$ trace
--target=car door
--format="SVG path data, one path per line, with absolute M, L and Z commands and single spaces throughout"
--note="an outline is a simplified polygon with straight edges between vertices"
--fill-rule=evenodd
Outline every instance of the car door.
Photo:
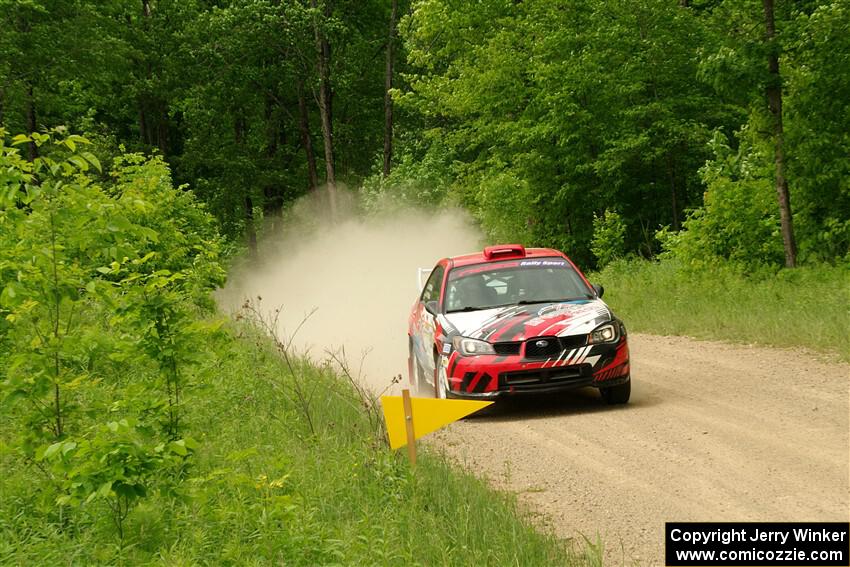
M 439 309 L 440 297 L 445 269 L 444 265 L 437 265 L 431 273 L 423 289 L 417 306 L 416 319 L 416 329 L 414 342 L 418 362 L 428 377 L 433 375 L 435 369 L 433 351 L 435 343 L 436 321 L 436 314 Z

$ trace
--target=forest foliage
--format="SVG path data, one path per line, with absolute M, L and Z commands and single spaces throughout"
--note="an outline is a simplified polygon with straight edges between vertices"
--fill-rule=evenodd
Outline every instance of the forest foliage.
M 83 506 L 97 500 L 107 503 L 118 532 L 123 534 L 123 522 L 138 500 L 153 490 L 167 489 L 183 476 L 196 442 L 185 432 L 185 392 L 194 385 L 192 370 L 206 337 L 221 321 L 201 322 L 196 316 L 197 311 L 212 308 L 207 294 L 223 282 L 224 272 L 219 261 L 220 240 L 212 218 L 189 193 L 172 186 L 169 170 L 161 158 L 129 154 L 115 159 L 109 172 L 102 171 L 100 160 L 87 150 L 87 139 L 58 130 L 14 137 L 13 146 L 0 145 L 0 275 L 4 284 L 0 296 L 0 349 L 6 354 L 1 362 L 0 403 L 10 426 L 3 447 L 38 469 L 50 480 L 58 506 Z M 35 144 L 40 156 L 26 161 L 17 147 Z
M 628 251 L 649 257 L 659 252 L 658 229 L 681 236 L 663 242 L 689 260 L 712 256 L 752 263 L 781 264 L 783 255 L 774 185 L 774 141 L 764 92 L 770 81 L 766 54 L 770 48 L 779 48 L 785 109 L 786 167 L 801 255 L 807 261 L 836 261 L 848 254 L 850 207 L 847 177 L 850 76 L 837 68 L 850 62 L 848 2 L 776 2 L 777 47 L 766 41 L 762 2 L 695 2 L 649 1 L 623 3 L 586 0 L 565 4 L 545 1 L 528 2 L 456 3 L 435 0 L 417 3 L 405 35 L 411 67 L 407 77 L 410 87 L 401 100 L 423 116 L 423 135 L 439 141 L 458 176 L 459 199 L 479 214 L 493 238 L 556 245 L 587 261 L 596 217 L 608 209 L 621 215 L 626 227 Z
M 323 188 L 331 212 L 338 192 L 352 191 L 366 211 L 459 205 L 469 210 L 491 240 L 558 247 L 613 285 L 612 304 L 648 330 L 697 334 L 731 328 L 731 338 L 840 349 L 845 338 L 846 272 L 850 254 L 850 0 L 575 0 L 491 0 L 0 0 L 0 413 L 0 463 L 11 472 L 0 481 L 0 563 L 228 562 L 288 559 L 296 563 L 365 562 L 386 551 L 386 561 L 444 563 L 471 549 L 492 563 L 563 563 L 570 559 L 563 546 L 519 521 L 512 505 L 433 460 L 416 478 L 384 450 L 359 397 L 330 369 L 282 361 L 277 350 L 251 326 L 225 325 L 215 312 L 209 293 L 224 282 L 224 260 L 236 242 L 256 243 L 261 218 L 277 216 L 300 197 Z M 305 408 L 299 380 L 309 380 L 333 393 Z M 448 544 L 411 537 L 452 527 Z M 790 196 L 790 219 L 780 206 L 784 184 Z M 789 264 L 789 228 L 800 254 Z M 658 265 L 628 260 L 631 256 L 668 259 Z M 804 270 L 775 272 L 798 261 Z M 404 544 L 391 550 L 382 545 L 387 538 Z M 776 302 L 795 302 L 795 309 L 776 309 Z M 680 269 L 693 269 L 684 287 Z
M 343 355 L 321 366 L 295 353 L 289 337 L 279 337 L 273 316 L 249 301 L 234 321 L 226 322 L 215 310 L 209 293 L 223 282 L 223 244 L 214 219 L 189 189 L 174 186 L 164 159 L 128 152 L 101 163 L 86 139 L 61 129 L 14 137 L 11 145 L 0 144 L 0 468 L 0 564 L 353 564 L 479 564 L 481 559 L 497 564 L 575 564 L 599 560 L 600 550 L 588 548 L 582 560 L 563 543 L 522 520 L 513 501 L 449 467 L 441 458 L 424 455 L 414 475 L 405 457 L 388 450 L 376 400 L 356 382 Z M 30 162 L 24 156 L 31 142 L 39 154 Z M 447 534 L 445 538 L 418 538 L 422 532 Z
M 650 258 L 665 250 L 689 263 L 725 259 L 748 265 L 782 265 L 783 243 L 777 194 L 777 147 L 781 146 L 800 263 L 845 263 L 850 245 L 850 38 L 850 3 L 846 0 L 644 0 L 626 3 L 603 0 L 458 2 L 453 0 L 112 0 L 103 4 L 77 0 L 1 0 L 0 13 L 0 122 L 8 132 L 37 132 L 61 124 L 86 135 L 108 155 L 122 144 L 131 151 L 156 152 L 171 168 L 177 183 L 190 183 L 230 238 L 253 237 L 253 225 L 264 215 L 274 215 L 302 195 L 325 183 L 362 189 L 367 207 L 384 207 L 391 197 L 417 205 L 459 204 L 471 210 L 491 239 L 560 247 L 587 266 L 607 260 L 594 255 L 594 220 L 609 211 L 620 216 L 625 229 L 624 252 Z M 769 93 L 778 85 L 782 99 L 782 138 L 778 138 Z M 771 4 L 776 33 L 768 34 L 765 7 Z M 777 74 L 771 73 L 770 56 L 776 55 Z

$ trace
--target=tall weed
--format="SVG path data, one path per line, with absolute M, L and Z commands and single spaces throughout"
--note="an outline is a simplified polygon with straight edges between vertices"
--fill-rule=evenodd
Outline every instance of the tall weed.
M 673 260 L 656 261 L 632 260 L 615 262 L 590 278 L 606 286 L 605 299 L 632 330 L 651 333 L 689 336 L 786 347 L 800 346 L 827 353 L 836 353 L 845 360 L 850 360 L 850 312 L 850 270 L 842 267 L 816 266 L 793 269 L 748 269 L 728 263 L 714 262 L 695 269 Z

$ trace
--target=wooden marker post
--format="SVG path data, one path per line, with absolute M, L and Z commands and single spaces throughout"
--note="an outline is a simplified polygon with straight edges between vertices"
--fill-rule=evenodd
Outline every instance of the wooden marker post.
M 408 454 L 411 466 L 415 466 L 416 462 L 416 445 L 413 418 L 412 404 L 409 389 L 403 389 L 402 393 L 404 414 L 407 439 Z
M 407 445 L 410 463 L 413 467 L 416 462 L 416 439 L 423 436 L 492 404 L 492 401 L 435 399 L 429 398 L 411 397 L 409 390 L 404 389 L 401 396 L 382 396 L 380 400 L 384 416 L 390 449 L 395 450 Z M 417 409 L 414 416 L 414 405 Z

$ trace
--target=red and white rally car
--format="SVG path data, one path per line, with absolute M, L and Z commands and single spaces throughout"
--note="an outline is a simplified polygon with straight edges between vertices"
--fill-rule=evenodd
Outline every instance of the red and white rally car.
M 622 404 L 629 400 L 631 390 L 629 355 L 625 326 L 601 299 L 603 287 L 591 285 L 567 256 L 557 250 L 537 248 L 526 249 L 519 245 L 490 246 L 478 253 L 441 259 L 431 272 L 409 317 L 409 370 L 411 382 L 421 390 L 434 391 L 435 396 L 486 399 L 513 394 L 550 392 L 589 386 L 599 388 L 603 399 L 610 404 Z

